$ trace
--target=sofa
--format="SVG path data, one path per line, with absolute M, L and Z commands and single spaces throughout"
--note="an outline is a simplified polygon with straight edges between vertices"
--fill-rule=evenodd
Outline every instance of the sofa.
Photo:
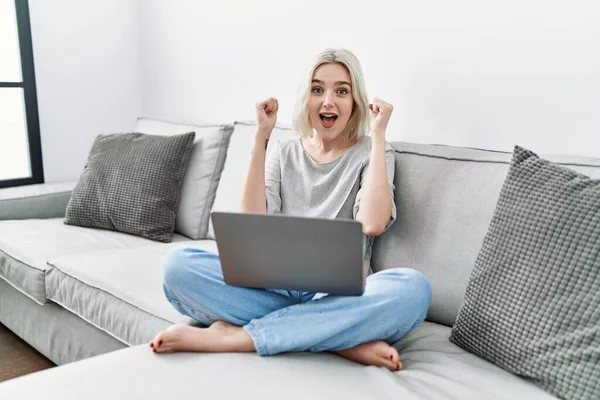
M 75 182 L 41 184 L 0 190 L 0 322 L 60 367 L 0 384 L 0 396 L 34 389 L 30 379 L 52 373 L 52 380 L 64 370 L 76 374 L 76 365 L 102 365 L 88 360 L 118 360 L 117 355 L 144 370 L 145 360 L 169 357 L 182 363 L 164 363 L 164 378 L 178 387 L 164 387 L 149 379 L 154 396 L 202 393 L 202 385 L 220 385 L 227 393 L 266 398 L 280 398 L 284 389 L 292 392 L 287 398 L 300 398 L 306 395 L 339 398 L 468 399 L 526 399 L 543 400 L 556 398 L 533 384 L 459 348 L 448 340 L 511 160 L 512 153 L 453 146 L 392 142 L 396 157 L 395 184 L 396 221 L 389 230 L 375 239 L 371 265 L 374 272 L 401 266 L 417 269 L 430 280 L 433 296 L 426 322 L 396 344 L 405 368 L 397 372 L 356 364 L 332 354 L 285 354 L 262 358 L 254 354 L 219 354 L 153 355 L 147 344 L 156 333 L 174 323 L 195 323 L 176 312 L 163 295 L 161 267 L 165 256 L 175 248 L 188 246 L 219 252 L 210 221 L 204 217 L 194 239 L 176 231 L 170 244 L 114 231 L 65 225 L 63 219 Z M 210 153 L 216 167 L 206 178 L 213 184 L 202 186 L 189 198 L 204 202 L 205 210 L 236 211 L 255 128 L 253 122 L 237 122 L 220 137 L 205 141 L 198 133 L 210 125 L 193 125 L 141 118 L 134 129 L 138 132 L 172 134 L 196 130 L 197 159 Z M 596 178 L 600 178 L 600 159 L 576 156 L 543 155 L 548 159 Z M 277 125 L 270 143 L 294 138 L 289 126 Z M 82 384 L 82 380 L 63 377 L 66 386 Z M 114 379 L 128 375 L 124 368 Z M 94 377 L 93 369 L 85 373 Z M 112 384 L 104 382 L 104 390 Z

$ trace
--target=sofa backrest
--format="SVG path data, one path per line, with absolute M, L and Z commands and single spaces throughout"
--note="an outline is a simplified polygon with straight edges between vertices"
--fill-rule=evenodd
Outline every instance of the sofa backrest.
M 402 266 L 415 268 L 428 277 L 432 285 L 433 299 L 428 316 L 428 320 L 450 326 L 454 323 L 473 267 L 489 225 L 512 157 L 512 153 L 446 146 L 394 142 L 393 146 L 396 151 L 395 189 L 395 200 L 397 208 L 397 219 L 390 229 L 375 240 L 372 261 L 373 271 Z M 600 179 L 600 159 L 571 156 L 549 156 L 540 154 L 540 157 L 556 162 L 596 179 Z
M 221 173 L 212 208 L 212 211 L 216 211 L 235 212 L 239 211 L 239 206 L 245 177 L 247 170 L 251 152 L 257 127 L 256 123 L 252 122 L 235 122 L 233 134 L 231 136 L 224 165 Z M 277 141 L 286 141 L 294 138 L 295 136 L 290 126 L 278 124 L 273 131 L 270 138 L 267 153 L 273 148 Z M 207 234 L 207 239 L 215 239 L 212 221 L 209 221 L 209 226 Z
M 371 264 L 375 272 L 388 268 L 403 266 L 417 269 L 426 275 L 432 284 L 433 298 L 427 320 L 450 326 L 454 324 L 470 275 L 487 230 L 513 153 L 447 146 L 395 142 L 391 144 L 396 151 L 395 185 L 396 221 L 389 230 L 375 240 Z M 243 182 L 247 168 L 256 126 L 255 122 L 236 122 L 232 133 L 226 126 L 190 126 L 140 119 L 136 131 L 159 134 L 173 134 L 191 130 L 202 131 L 202 147 L 198 146 L 198 161 L 211 163 L 210 173 L 200 175 L 211 183 L 194 182 L 190 187 L 198 188 L 199 192 L 190 191 L 180 206 L 193 205 L 194 210 L 198 208 L 197 199 L 207 199 L 199 208 L 223 211 L 238 211 Z M 544 158 L 561 164 L 596 179 L 600 179 L 600 159 L 573 156 L 539 155 Z M 187 233 L 189 237 L 214 239 L 214 233 L 206 211 L 198 214 L 204 216 L 201 224 L 194 223 L 192 227 L 203 226 L 202 232 Z M 271 137 L 269 148 L 277 141 L 284 141 L 295 137 L 290 126 L 278 124 Z M 190 222 L 189 213 L 180 212 L 177 220 Z M 208 131 L 215 128 L 225 129 L 224 133 Z M 207 172 L 203 165 L 195 170 Z

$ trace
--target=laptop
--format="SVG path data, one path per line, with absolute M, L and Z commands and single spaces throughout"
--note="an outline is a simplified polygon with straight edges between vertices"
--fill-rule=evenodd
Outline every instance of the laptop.
M 292 290 L 342 295 L 361 295 L 364 291 L 366 278 L 368 271 L 368 262 L 363 262 L 363 242 L 362 225 L 358 221 L 346 219 L 327 219 L 271 214 L 211 212 L 211 216 L 225 283 L 231 285 L 255 288 Z

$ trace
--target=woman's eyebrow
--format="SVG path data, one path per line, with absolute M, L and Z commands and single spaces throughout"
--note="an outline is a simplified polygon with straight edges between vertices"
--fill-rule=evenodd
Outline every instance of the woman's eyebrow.
M 333 84 L 337 86 L 342 85 L 346 85 L 350 86 L 352 85 L 348 82 L 344 81 L 337 81 Z M 312 83 L 315 83 L 323 85 L 324 83 L 323 81 L 315 79 L 314 80 L 313 78 Z

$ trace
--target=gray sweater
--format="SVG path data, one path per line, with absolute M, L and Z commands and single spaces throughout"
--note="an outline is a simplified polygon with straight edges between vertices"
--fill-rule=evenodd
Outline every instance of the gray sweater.
M 335 160 L 324 163 L 316 163 L 304 149 L 299 138 L 281 142 L 270 148 L 266 159 L 265 180 L 266 186 L 267 212 L 312 217 L 335 219 L 340 218 L 355 219 L 359 208 L 370 160 L 371 144 L 371 137 L 365 136 L 361 141 L 351 147 Z M 395 155 L 390 144 L 386 142 L 386 166 L 390 192 L 393 200 L 394 190 Z M 370 260 L 373 241 L 373 237 L 365 237 L 363 248 L 364 260 Z M 396 218 L 396 205 L 392 200 L 392 216 L 386 228 L 386 231 Z

